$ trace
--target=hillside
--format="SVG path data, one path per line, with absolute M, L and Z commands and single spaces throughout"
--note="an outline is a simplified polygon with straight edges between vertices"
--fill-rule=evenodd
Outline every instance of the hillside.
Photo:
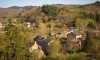
M 100 60 L 100 2 L 97 1 L 97 2 L 89 4 L 83 5 L 73 5 L 57 4 L 38 6 L 28 6 L 22 7 L 14 6 L 7 8 L 0 8 L 0 60 Z
M 8 17 L 12 17 L 16 16 L 20 13 L 21 14 L 25 14 L 23 13 L 27 14 L 25 13 L 29 14 L 27 13 L 32 13 L 32 9 L 34 11 L 35 8 L 37 8 L 37 6 L 27 6 L 23 7 L 13 6 L 14 7 L 4 8 L 0 8 L 0 18 L 3 17 L 1 18 Z M 100 13 L 100 2 L 97 2 L 93 3 L 85 5 L 70 5 L 56 4 L 57 5 L 53 4 L 53 6 L 56 6 L 60 8 L 68 9 L 69 11 L 69 9 L 72 10 L 80 10 L 81 7 L 81 12 L 83 10 L 89 12 L 96 12 Z M 11 11 L 11 12 L 10 13 L 10 11 Z M 25 12 L 24 13 L 24 11 L 25 11 Z
M 94 13 L 92 12 L 98 12 L 100 15 L 100 10 L 99 12 L 100 8 L 100 2 L 98 0 L 97 2 L 89 4 L 83 5 L 82 8 L 87 11 L 90 12 Z

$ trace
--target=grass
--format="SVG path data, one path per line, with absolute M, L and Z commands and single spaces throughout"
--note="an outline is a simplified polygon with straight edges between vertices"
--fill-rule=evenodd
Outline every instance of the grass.
M 79 53 L 74 53 L 69 55 L 68 60 L 87 60 L 89 58 L 85 56 L 89 54 L 82 52 Z
M 71 10 L 69 11 L 76 12 L 80 12 L 82 10 L 79 8 L 73 8 L 68 10 Z

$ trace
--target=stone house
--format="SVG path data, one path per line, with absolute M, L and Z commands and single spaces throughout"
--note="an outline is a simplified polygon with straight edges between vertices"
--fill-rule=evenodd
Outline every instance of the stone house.
M 45 54 L 47 54 L 48 50 L 47 52 L 48 48 L 48 47 L 52 41 L 52 40 L 46 38 L 40 35 L 39 35 L 33 40 L 36 41 L 39 46 L 41 46 L 41 47 Z
M 29 51 L 30 53 L 34 50 L 38 49 L 41 50 L 41 47 L 36 43 L 38 42 L 36 42 L 28 44 Z
M 77 39 L 82 37 L 82 34 L 78 31 L 73 31 L 72 34 L 76 37 L 74 38 L 78 38 Z
M 75 37 L 77 36 L 72 33 L 69 33 L 67 36 L 66 44 L 65 42 L 63 45 L 65 49 L 65 50 L 70 52 L 71 51 L 76 51 L 81 49 L 81 42 L 83 42 L 79 39 Z
M 36 42 L 35 41 L 35 45 L 34 43 L 31 47 L 30 45 L 29 51 L 30 53 L 34 50 L 32 49 L 38 49 L 38 46 Z
M 71 40 L 73 42 L 77 42 L 81 41 L 80 38 L 82 38 L 82 34 L 78 31 L 73 31 L 75 32 L 72 32 L 68 34 L 67 35 L 67 40 Z

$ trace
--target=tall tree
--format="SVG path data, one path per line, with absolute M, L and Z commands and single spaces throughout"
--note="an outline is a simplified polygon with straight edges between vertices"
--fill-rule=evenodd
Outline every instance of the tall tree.
M 31 54 L 31 55 L 30 59 L 35 60 L 41 60 L 45 59 L 46 56 L 45 55 L 43 51 L 39 49 L 34 49 Z
M 92 22 L 89 22 L 88 27 L 94 29 L 96 29 L 96 25 Z
M 76 27 L 76 18 L 74 18 L 73 25 L 73 27 Z
M 96 22 L 100 23 L 100 16 L 96 11 L 95 15 L 96 13 Z
M 23 37 L 20 33 L 20 31 L 15 24 L 14 26 L 11 19 L 10 19 L 8 23 L 9 23 L 7 27 L 6 26 L 6 31 L 5 36 L 6 34 L 5 43 L 5 47 L 3 53 L 4 59 L 2 60 L 28 60 L 27 49 L 26 49 L 24 44 Z
M 55 6 L 45 5 L 43 6 L 42 7 L 42 11 L 47 15 L 52 16 L 56 16 L 58 12 L 57 7 Z
M 60 40 L 58 40 L 54 39 L 50 44 L 48 48 L 49 55 L 50 54 L 52 54 L 59 53 L 59 52 L 62 48 L 62 46 L 60 42 Z
M 87 30 L 86 37 L 86 38 L 82 45 L 82 50 L 86 52 L 91 52 L 92 48 L 93 48 L 93 44 L 90 36 L 90 32 L 88 31 Z

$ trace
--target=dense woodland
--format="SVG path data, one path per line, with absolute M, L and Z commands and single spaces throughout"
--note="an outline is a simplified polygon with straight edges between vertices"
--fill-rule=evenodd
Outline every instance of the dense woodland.
M 6 26 L 2 28 L 0 28 L 0 60 L 99 60 L 100 58 L 100 3 L 98 0 L 97 2 L 89 4 L 83 5 L 64 5 L 60 4 L 54 5 L 44 5 L 40 7 L 38 6 L 33 6 L 19 7 L 15 6 L 7 8 L 0 8 L 0 23 L 4 24 Z M 68 28 L 69 27 L 73 27 L 77 29 L 87 29 L 86 36 L 84 43 L 82 43 L 82 47 L 81 49 L 73 48 L 72 49 L 70 48 L 71 46 L 64 48 L 61 43 L 62 43 L 63 39 L 60 39 L 56 37 L 50 38 L 52 37 L 48 36 L 49 32 L 53 32 L 57 33 L 62 32 Z M 26 45 L 33 42 L 35 37 L 38 35 L 41 35 L 49 38 L 53 41 L 48 48 L 48 54 L 46 54 L 43 52 L 39 52 L 39 50 L 35 50 L 31 53 L 30 54 Z M 30 27 L 27 27 L 27 22 L 31 23 L 30 24 Z M 70 45 L 70 43 L 67 43 L 64 45 Z M 64 49 L 67 49 L 71 51 L 67 51 Z M 73 43 L 72 46 L 74 46 Z M 65 41 L 67 42 L 67 40 Z

